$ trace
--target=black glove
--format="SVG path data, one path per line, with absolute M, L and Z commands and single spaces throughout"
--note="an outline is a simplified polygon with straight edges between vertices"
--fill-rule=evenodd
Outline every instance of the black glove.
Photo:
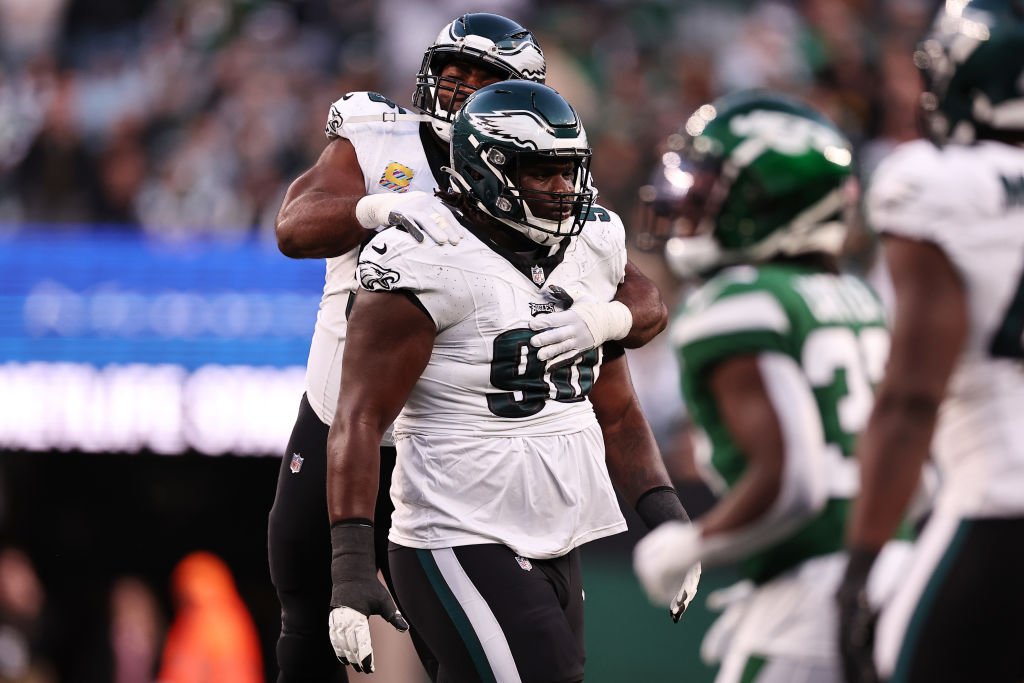
M 875 628 L 878 615 L 868 601 L 867 583 L 871 568 L 878 553 L 876 550 L 853 549 L 843 578 L 836 596 L 839 610 L 839 650 L 846 683 L 875 683 L 879 681 L 873 658 Z
M 332 553 L 331 573 L 332 577 L 332 593 L 329 626 L 330 639 L 338 657 L 344 664 L 351 664 L 356 671 L 370 673 L 374 670 L 372 649 L 367 617 L 373 614 L 379 614 L 400 631 L 408 631 L 409 625 L 398 611 L 390 594 L 378 579 L 374 555 L 374 537 L 372 524 L 367 520 L 336 522 L 331 527 Z

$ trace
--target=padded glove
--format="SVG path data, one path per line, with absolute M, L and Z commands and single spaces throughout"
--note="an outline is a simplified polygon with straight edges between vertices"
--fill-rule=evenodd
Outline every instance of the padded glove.
M 390 594 L 378 579 L 375 565 L 373 528 L 370 524 L 358 522 L 337 522 L 331 526 L 332 554 L 331 572 L 332 578 L 332 610 L 329 616 L 329 636 L 336 655 L 342 663 L 353 666 L 356 671 L 370 673 L 374 672 L 373 653 L 368 622 L 369 615 L 378 614 L 400 631 L 407 631 L 409 626 L 398 610 Z
M 358 201 L 355 208 L 356 218 L 364 228 L 372 230 L 381 226 L 402 225 L 418 242 L 422 242 L 424 233 L 438 244 L 456 244 L 463 238 L 463 229 L 449 209 L 438 199 L 431 194 L 421 191 L 412 191 L 400 194 L 374 194 L 365 196 Z
M 633 556 L 634 570 L 651 602 L 658 605 L 673 606 L 673 610 L 679 608 L 680 616 L 695 595 L 701 572 L 699 562 L 701 547 L 701 536 L 699 527 L 693 524 L 670 520 L 660 525 L 637 543 Z M 674 605 L 678 599 L 678 606 Z
M 581 302 L 573 304 L 568 310 L 537 316 L 530 321 L 530 329 L 543 331 L 533 336 L 530 341 L 532 346 L 539 347 L 538 359 L 551 364 L 557 363 L 599 346 L 610 340 L 617 340 L 626 336 L 632 327 L 633 319 L 628 307 L 617 301 L 605 302 Z

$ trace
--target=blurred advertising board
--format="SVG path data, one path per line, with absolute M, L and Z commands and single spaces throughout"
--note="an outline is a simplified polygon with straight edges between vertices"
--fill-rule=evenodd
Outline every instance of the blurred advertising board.
M 169 454 L 195 450 L 206 454 L 277 455 L 283 453 L 303 388 L 304 367 L 324 279 L 322 260 L 295 261 L 282 256 L 273 245 L 254 241 L 228 244 L 210 241 L 167 244 L 134 233 L 45 228 L 25 230 L 0 238 L 0 450 L 131 452 L 146 450 Z

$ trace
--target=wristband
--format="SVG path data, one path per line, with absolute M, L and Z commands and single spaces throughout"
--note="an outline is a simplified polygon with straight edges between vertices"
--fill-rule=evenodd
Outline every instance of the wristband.
M 635 505 L 635 509 L 648 528 L 652 529 L 667 521 L 673 521 L 689 522 L 690 520 L 674 488 L 670 486 L 659 486 L 651 489 L 642 494 Z
M 346 583 L 355 578 L 376 577 L 377 572 L 374 548 L 374 529 L 369 520 L 353 519 L 333 523 L 330 528 L 332 551 L 331 567 L 332 589 L 331 607 L 338 607 L 344 603 L 335 592 Z
M 857 585 L 862 586 L 866 585 L 871 569 L 879 553 L 879 549 L 861 548 L 852 548 L 848 550 L 849 559 L 843 579 L 843 585 Z

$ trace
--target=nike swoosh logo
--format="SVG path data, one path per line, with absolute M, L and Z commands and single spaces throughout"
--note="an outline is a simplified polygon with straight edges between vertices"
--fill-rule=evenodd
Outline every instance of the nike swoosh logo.
M 387 246 L 385 244 L 383 247 L 379 247 L 375 245 L 371 245 L 372 249 L 377 252 L 377 253 L 382 255 L 385 254 L 387 250 Z

